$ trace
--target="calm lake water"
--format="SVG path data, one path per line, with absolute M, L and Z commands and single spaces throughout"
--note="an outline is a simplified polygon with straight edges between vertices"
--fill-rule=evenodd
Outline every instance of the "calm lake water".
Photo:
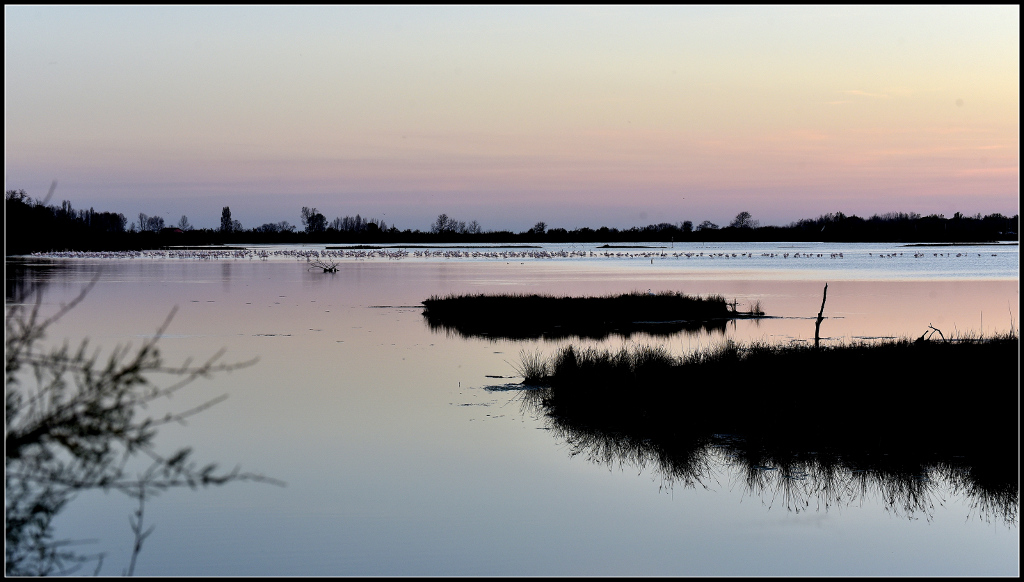
M 286 487 L 244 482 L 207 490 L 169 491 L 146 505 L 146 520 L 157 528 L 146 542 L 135 571 L 141 575 L 1018 575 L 1020 531 L 1016 522 L 972 508 L 970 499 L 935 479 L 921 508 L 906 510 L 886 502 L 878 491 L 851 492 L 825 507 L 810 491 L 802 508 L 774 490 L 752 487 L 726 459 L 713 468 L 713 477 L 694 487 L 670 480 L 655 462 L 620 459 L 605 463 L 580 453 L 513 389 L 520 351 L 551 353 L 572 340 L 495 341 L 430 331 L 419 303 L 432 295 L 503 292 L 596 295 L 650 290 L 723 295 L 743 308 L 758 300 L 770 319 L 730 323 L 724 331 L 656 337 L 640 335 L 574 343 L 607 347 L 655 343 L 679 354 L 731 341 L 812 341 L 823 285 L 829 284 L 821 332 L 826 342 L 919 336 L 933 325 L 946 334 L 1004 332 L 1019 325 L 1019 258 L 1017 246 L 918 247 L 875 244 L 775 244 L 643 245 L 633 249 L 580 245 L 545 245 L 538 249 L 389 249 L 394 255 L 365 250 L 337 257 L 338 273 L 315 271 L 293 253 L 325 249 L 262 247 L 269 258 L 28 258 L 7 262 L 8 290 L 41 285 L 45 307 L 54 309 L 98 275 L 99 282 L 84 302 L 51 330 L 49 343 L 86 338 L 106 349 L 149 338 L 173 307 L 179 308 L 160 345 L 168 364 L 226 349 L 227 362 L 260 358 L 256 365 L 194 384 L 167 405 L 181 411 L 223 393 L 230 398 L 181 426 L 166 427 L 157 439 L 163 452 L 194 445 L 197 461 L 215 461 L 284 480 Z M 56 521 L 61 538 L 97 540 L 80 550 L 106 552 L 103 574 L 120 574 L 130 559 L 132 502 L 121 494 L 83 493 Z

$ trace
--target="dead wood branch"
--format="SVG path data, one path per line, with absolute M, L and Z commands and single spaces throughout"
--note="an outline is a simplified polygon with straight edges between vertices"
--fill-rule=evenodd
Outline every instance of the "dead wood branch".
M 827 294 L 827 289 L 828 285 L 826 282 L 823 293 L 823 298 L 820 310 L 816 320 L 814 345 L 815 349 L 819 349 L 819 339 L 820 325 L 823 319 L 823 312 L 826 300 Z
M 324 273 L 334 273 L 338 271 L 338 263 L 331 261 L 318 259 L 311 261 L 312 268 L 322 268 Z

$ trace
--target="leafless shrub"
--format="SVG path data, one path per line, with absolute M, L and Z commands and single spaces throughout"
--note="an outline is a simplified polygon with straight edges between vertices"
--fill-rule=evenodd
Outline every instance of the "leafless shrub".
M 159 454 L 153 444 L 159 427 L 167 423 L 179 423 L 226 398 L 225 394 L 190 409 L 155 418 L 143 415 L 147 404 L 172 395 L 195 380 L 253 365 L 255 360 L 236 363 L 221 363 L 223 349 L 198 366 L 188 361 L 178 367 L 165 366 L 156 345 L 175 314 L 173 309 L 154 336 L 134 351 L 128 346 L 115 348 L 104 363 L 99 360 L 99 351 L 91 350 L 86 339 L 74 350 L 67 345 L 48 349 L 40 345 L 48 329 L 83 300 L 96 281 L 91 282 L 77 297 L 48 318 L 40 316 L 41 291 L 33 307 L 17 300 L 8 304 L 5 316 L 5 399 L 6 575 L 70 575 L 92 560 L 97 562 L 96 573 L 102 564 L 102 555 L 82 555 L 70 549 L 71 541 L 54 539 L 52 520 L 79 492 L 98 489 L 119 491 L 140 502 L 131 524 L 135 539 L 131 562 L 124 574 L 131 575 L 142 543 L 152 530 L 142 530 L 144 501 L 171 487 L 220 485 L 234 481 L 281 482 L 236 468 L 227 472 L 218 471 L 215 463 L 201 466 L 191 459 L 191 448 L 184 448 L 169 456 Z M 129 469 L 129 461 L 140 458 L 149 465 L 141 472 Z M 154 384 L 153 378 L 163 375 L 172 379 L 168 385 Z

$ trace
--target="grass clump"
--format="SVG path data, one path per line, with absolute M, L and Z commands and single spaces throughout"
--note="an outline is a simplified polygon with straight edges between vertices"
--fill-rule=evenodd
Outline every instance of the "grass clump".
M 548 376 L 548 368 L 547 363 L 542 353 L 538 350 L 531 352 L 524 350 L 520 350 L 520 362 L 518 365 L 512 364 L 518 374 L 524 378 L 523 383 L 527 385 L 539 385 L 544 384 Z

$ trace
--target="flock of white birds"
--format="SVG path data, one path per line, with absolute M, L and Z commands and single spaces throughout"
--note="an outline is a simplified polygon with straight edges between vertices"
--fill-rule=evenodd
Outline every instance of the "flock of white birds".
M 218 249 L 119 251 L 57 251 L 32 253 L 31 257 L 54 259 L 102 259 L 255 260 L 288 259 L 310 261 L 326 259 L 351 259 L 362 260 L 375 259 L 398 260 L 410 258 L 425 259 L 480 259 L 503 260 L 578 258 L 674 259 L 748 259 L 757 257 L 790 259 L 803 258 L 844 259 L 843 252 L 820 253 L 794 252 L 731 253 L 727 252 L 676 252 L 654 251 L 630 252 L 621 251 L 565 250 L 484 251 L 451 249 L 437 250 L 408 250 L 401 248 L 394 247 L 377 249 Z M 960 252 L 932 253 L 913 252 L 906 255 L 917 259 L 929 255 L 935 257 L 965 257 L 975 253 Z M 869 257 L 894 258 L 903 257 L 905 253 L 868 253 Z

